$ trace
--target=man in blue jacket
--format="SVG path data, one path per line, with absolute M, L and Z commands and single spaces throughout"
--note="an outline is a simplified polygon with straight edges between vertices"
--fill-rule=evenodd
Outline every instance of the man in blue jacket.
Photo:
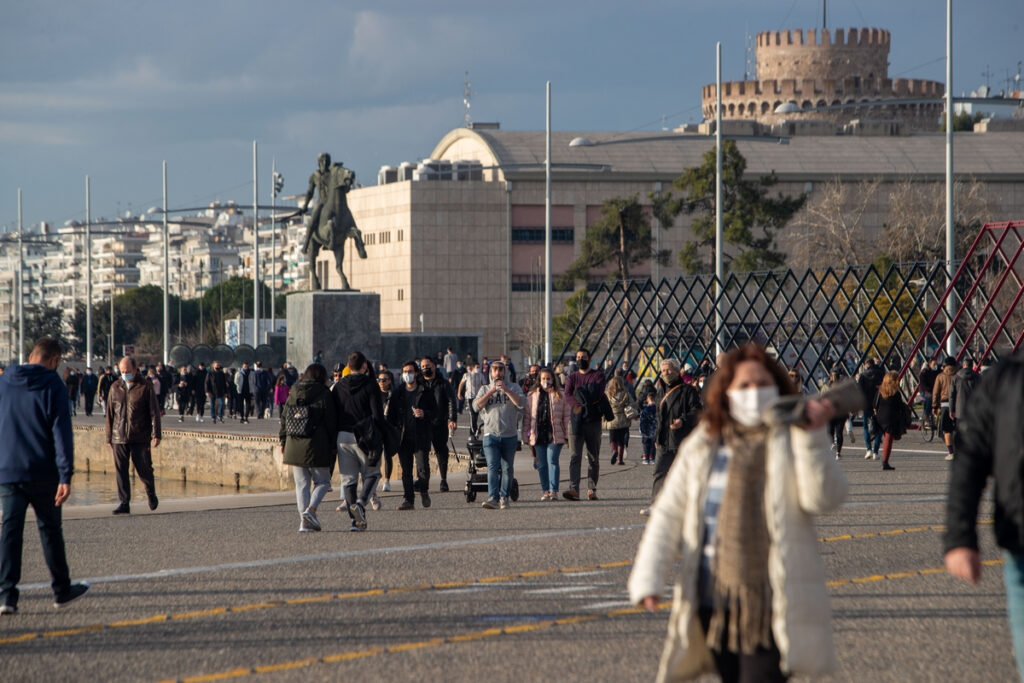
M 2 528 L 0 538 L 0 615 L 15 615 L 17 611 L 26 508 L 31 505 L 35 513 L 45 559 L 51 573 L 56 607 L 60 609 L 84 594 L 89 586 L 85 583 L 71 583 L 63 538 L 60 506 L 68 499 L 74 464 L 70 409 L 65 386 L 55 371 L 61 361 L 61 348 L 55 340 L 43 337 L 35 345 L 29 357 L 29 363 L 9 369 L 0 378 L 0 480 L 0 503 L 2 507 Z

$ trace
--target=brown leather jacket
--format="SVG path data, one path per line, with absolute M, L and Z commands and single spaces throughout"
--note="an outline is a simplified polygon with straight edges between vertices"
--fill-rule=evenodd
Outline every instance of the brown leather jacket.
M 155 390 L 147 378 L 132 382 L 130 390 L 123 380 L 119 379 L 111 385 L 107 398 L 106 421 L 106 439 L 108 444 L 148 443 L 152 438 L 161 439 L 161 421 Z
M 933 388 L 933 408 L 938 411 L 941 403 L 949 401 L 953 378 L 958 370 L 955 366 L 944 366 L 941 373 L 937 376 Z

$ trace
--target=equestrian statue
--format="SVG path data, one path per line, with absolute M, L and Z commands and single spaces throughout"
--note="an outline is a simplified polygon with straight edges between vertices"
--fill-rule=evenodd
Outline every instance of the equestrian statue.
M 357 227 L 345 197 L 355 182 L 355 173 L 339 163 L 332 164 L 330 154 L 323 153 L 318 156 L 318 169 L 311 174 L 305 200 L 299 210 L 304 213 L 308 210 L 315 190 L 318 196 L 317 202 L 308 221 L 303 252 L 309 259 L 310 269 L 311 289 L 320 290 L 324 288 L 316 273 L 316 259 L 321 247 L 334 252 L 336 269 L 340 277 L 341 290 L 350 292 L 351 286 L 343 270 L 343 263 L 345 240 L 350 237 L 354 240 L 360 258 L 367 258 L 361 231 Z

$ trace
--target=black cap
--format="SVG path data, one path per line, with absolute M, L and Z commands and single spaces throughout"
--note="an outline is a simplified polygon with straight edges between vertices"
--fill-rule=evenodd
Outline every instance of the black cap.
M 943 366 L 951 366 L 955 367 L 957 364 L 955 358 L 951 356 L 947 356 L 943 362 Z

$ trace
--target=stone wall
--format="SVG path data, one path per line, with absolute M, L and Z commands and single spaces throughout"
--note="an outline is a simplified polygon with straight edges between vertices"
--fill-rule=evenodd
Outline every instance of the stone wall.
M 271 490 L 290 490 L 294 486 L 290 467 L 282 464 L 282 457 L 276 437 L 265 435 L 241 435 L 168 429 L 164 428 L 162 441 L 152 454 L 156 478 L 179 481 L 184 477 L 187 481 L 225 486 Z M 105 432 L 102 426 L 74 425 L 76 471 L 97 470 L 113 471 L 113 461 L 110 447 L 105 442 Z M 459 463 L 452 457 L 449 462 L 449 473 L 464 471 L 466 467 L 465 457 Z M 431 456 L 433 474 L 437 473 L 436 459 Z M 458 480 L 450 480 L 453 490 L 459 489 Z M 399 479 L 397 458 L 393 478 Z

